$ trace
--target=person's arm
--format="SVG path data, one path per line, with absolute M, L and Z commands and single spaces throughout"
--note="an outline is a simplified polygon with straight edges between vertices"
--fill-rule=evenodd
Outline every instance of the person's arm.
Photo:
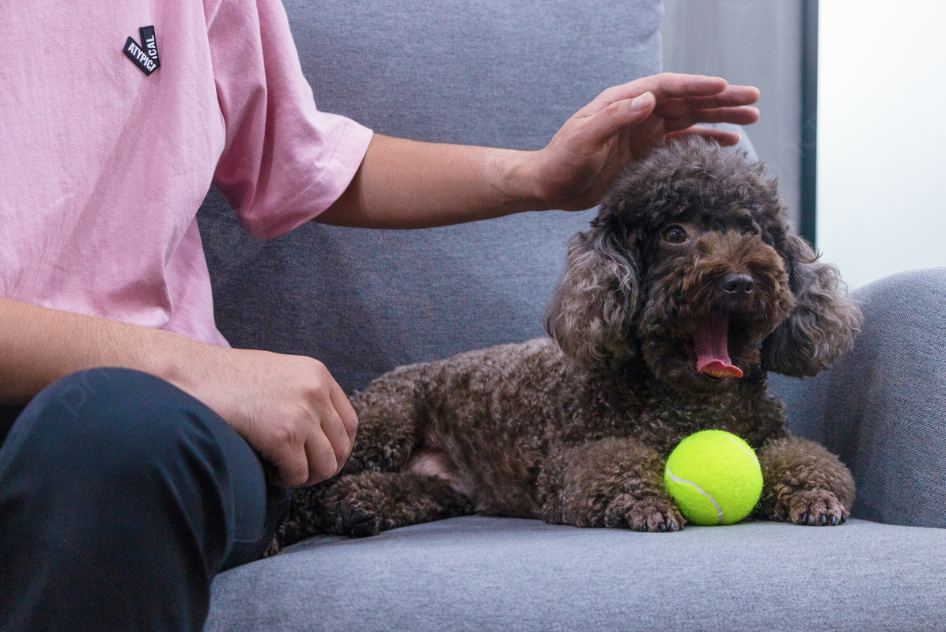
M 758 89 L 741 86 L 730 86 L 721 78 L 664 73 L 608 89 L 569 119 L 544 149 L 532 152 L 407 141 L 376 134 L 351 184 L 339 200 L 315 220 L 325 224 L 378 228 L 421 228 L 474 221 L 520 212 L 552 209 L 579 210 L 595 205 L 623 169 L 664 138 L 697 133 L 729 146 L 740 141 L 736 133 L 693 125 L 722 122 L 748 124 L 758 120 L 758 110 L 748 106 L 759 98 Z
M 164 379 L 184 390 L 220 414 L 235 430 L 276 467 L 276 482 L 295 487 L 322 481 L 338 472 L 350 452 L 357 424 L 356 415 L 344 393 L 321 363 L 311 358 L 218 347 L 160 330 L 46 308 L 0 298 L 0 405 L 23 405 L 54 380 L 87 368 L 111 366 L 141 370 Z

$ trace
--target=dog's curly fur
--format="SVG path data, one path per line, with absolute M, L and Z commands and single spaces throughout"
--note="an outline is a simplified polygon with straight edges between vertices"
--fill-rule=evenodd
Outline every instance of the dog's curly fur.
M 852 342 L 862 316 L 847 298 L 836 268 L 819 262 L 807 243 L 789 232 L 786 210 L 774 181 L 743 155 L 695 138 L 664 144 L 630 169 L 606 197 L 589 231 L 575 235 L 568 245 L 566 268 L 548 308 L 546 326 L 551 338 L 469 352 L 446 360 L 403 367 L 381 377 L 351 399 L 361 423 L 351 456 L 338 477 L 295 493 L 289 518 L 280 526 L 272 551 L 321 531 L 362 537 L 395 527 L 469 513 L 542 518 L 552 523 L 653 531 L 677 531 L 685 523 L 662 483 L 666 456 L 686 436 L 702 429 L 723 429 L 741 436 L 758 452 L 765 484 L 757 515 L 799 524 L 836 525 L 847 519 L 854 499 L 854 482 L 848 469 L 823 447 L 787 434 L 783 405 L 766 391 L 766 371 L 809 377 L 828 367 Z M 697 336 L 709 321 L 725 331 L 724 342 L 736 372 L 714 377 L 698 370 Z

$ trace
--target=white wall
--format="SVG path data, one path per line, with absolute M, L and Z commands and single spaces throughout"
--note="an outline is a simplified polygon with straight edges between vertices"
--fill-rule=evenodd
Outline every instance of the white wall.
M 932 0 L 820 0 L 819 39 L 817 222 L 817 246 L 824 253 L 823 260 L 837 263 L 845 280 L 852 289 L 893 273 L 909 269 L 946 266 L 946 3 Z

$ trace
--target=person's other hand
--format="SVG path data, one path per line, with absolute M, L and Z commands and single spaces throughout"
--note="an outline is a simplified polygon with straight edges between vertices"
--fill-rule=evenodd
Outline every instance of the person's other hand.
M 358 423 L 357 416 L 346 395 L 323 364 L 309 357 L 285 355 L 262 351 L 227 349 L 220 348 L 216 374 L 196 395 L 220 414 L 253 447 L 275 468 L 273 483 L 293 488 L 311 485 L 330 478 L 340 471 L 351 451 Z
M 712 139 L 723 145 L 733 145 L 739 142 L 739 134 L 713 128 L 699 127 L 699 123 L 751 124 L 759 119 L 759 111 L 750 105 L 759 99 L 759 91 L 753 87 L 729 85 L 724 79 L 704 76 L 663 73 L 607 89 L 568 120 L 545 148 L 534 154 L 533 176 L 539 199 L 546 200 L 549 208 L 580 210 L 595 205 L 627 164 L 642 157 L 656 144 L 667 138 L 696 134 Z

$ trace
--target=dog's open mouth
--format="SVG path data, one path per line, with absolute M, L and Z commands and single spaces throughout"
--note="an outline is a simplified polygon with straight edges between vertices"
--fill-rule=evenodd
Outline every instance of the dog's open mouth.
M 737 351 L 741 342 L 741 334 L 744 329 L 742 321 L 738 316 L 727 313 L 706 316 L 698 321 L 694 335 L 694 344 L 696 356 L 696 368 L 699 373 L 715 378 L 742 378 L 743 371 L 733 364 L 730 354 L 730 350 Z

